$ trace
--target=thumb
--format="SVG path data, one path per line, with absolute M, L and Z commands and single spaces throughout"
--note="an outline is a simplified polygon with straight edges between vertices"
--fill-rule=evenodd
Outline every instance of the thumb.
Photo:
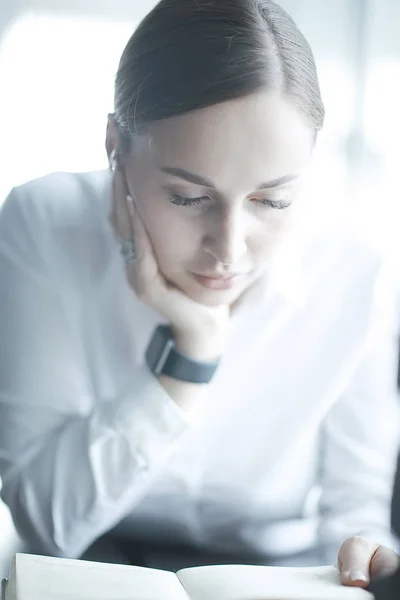
M 367 539 L 358 536 L 356 537 L 348 538 L 343 544 L 339 552 L 338 563 L 342 584 L 348 586 L 367 587 L 370 581 L 370 575 L 369 575 L 371 559 L 379 546 L 378 544 Z

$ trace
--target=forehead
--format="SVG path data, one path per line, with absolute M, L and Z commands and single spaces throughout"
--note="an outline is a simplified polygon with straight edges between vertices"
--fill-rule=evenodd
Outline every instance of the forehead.
M 295 105 L 277 93 L 262 92 L 174 117 L 151 125 L 150 133 L 151 137 L 150 142 L 140 144 L 142 156 L 155 167 L 166 166 L 179 167 L 209 178 L 222 187 L 256 185 L 260 182 L 301 171 L 310 158 L 313 141 L 312 131 Z

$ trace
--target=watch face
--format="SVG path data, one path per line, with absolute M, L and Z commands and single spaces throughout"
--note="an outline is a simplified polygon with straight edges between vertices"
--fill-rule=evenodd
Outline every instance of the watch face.
M 146 361 L 151 371 L 156 374 L 161 374 L 169 354 L 174 345 L 173 335 L 168 326 L 161 325 L 156 328 L 146 352 Z

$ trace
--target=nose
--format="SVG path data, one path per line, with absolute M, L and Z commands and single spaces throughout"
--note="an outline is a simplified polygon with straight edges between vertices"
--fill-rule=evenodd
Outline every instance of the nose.
M 210 254 L 220 263 L 224 265 L 238 265 L 245 254 L 247 250 L 246 239 L 247 236 L 246 231 L 245 217 L 242 211 L 238 210 L 229 210 L 217 215 L 213 214 L 213 221 L 209 230 L 204 239 L 203 246 L 206 252 Z

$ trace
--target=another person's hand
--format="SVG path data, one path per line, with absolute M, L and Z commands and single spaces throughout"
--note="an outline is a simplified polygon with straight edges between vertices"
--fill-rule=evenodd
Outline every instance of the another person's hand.
M 400 564 L 400 557 L 391 549 L 374 542 L 374 541 L 361 537 L 351 537 L 346 540 L 341 547 L 338 556 L 338 566 L 340 573 L 342 584 L 348 586 L 367 587 L 371 581 L 379 577 L 389 575 L 396 571 Z
M 130 202 L 126 200 L 127 193 L 122 171 L 117 169 L 115 173 L 113 210 L 110 219 L 112 225 L 117 235 L 129 239 L 133 239 L 135 243 L 136 257 L 134 261 L 126 266 L 126 270 L 129 283 L 141 300 L 165 316 L 174 333 L 176 346 L 181 351 L 197 359 L 206 361 L 214 359 L 220 352 L 230 312 L 229 306 L 225 305 L 210 307 L 197 303 L 179 289 L 168 282 L 160 271 L 156 257 L 144 223 L 134 199 Z

